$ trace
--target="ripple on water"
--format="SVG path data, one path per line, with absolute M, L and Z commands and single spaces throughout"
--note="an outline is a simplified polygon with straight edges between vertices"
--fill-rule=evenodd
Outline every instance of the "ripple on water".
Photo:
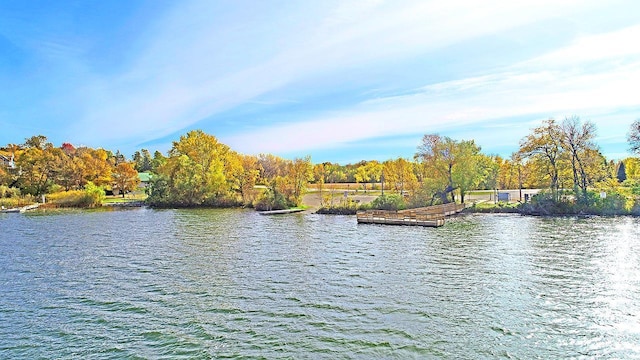
M 110 358 L 426 358 L 639 358 L 640 350 L 640 225 L 635 218 L 537 218 L 514 216 L 471 215 L 455 218 L 439 229 L 357 225 L 353 217 L 308 214 L 268 217 L 244 210 L 161 210 L 140 209 L 123 211 L 66 212 L 0 217 L 0 339 L 0 358 L 64 358 L 87 357 Z

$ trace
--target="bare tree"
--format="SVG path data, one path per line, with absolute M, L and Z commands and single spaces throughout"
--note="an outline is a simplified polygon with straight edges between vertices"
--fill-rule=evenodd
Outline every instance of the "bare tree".
M 588 175 L 585 167 L 584 160 L 588 153 L 588 150 L 596 150 L 596 146 L 592 141 L 596 133 L 596 129 L 594 124 L 588 121 L 582 122 L 578 116 L 573 116 L 564 119 L 560 126 L 560 130 L 562 138 L 562 146 L 570 154 L 575 195 L 578 195 L 578 188 L 581 192 L 582 199 L 586 199 L 587 195 L 587 187 L 589 183 Z
M 627 138 L 630 146 L 630 151 L 631 151 L 637 154 L 640 154 L 640 119 L 636 119 L 632 124 L 630 128 L 630 131 Z

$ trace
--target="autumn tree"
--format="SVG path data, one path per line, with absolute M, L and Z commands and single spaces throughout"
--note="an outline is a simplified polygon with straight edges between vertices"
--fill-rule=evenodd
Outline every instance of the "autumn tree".
M 442 137 L 436 134 L 427 134 L 424 135 L 416 153 L 415 158 L 422 163 L 422 171 L 430 175 L 434 181 L 430 182 L 432 188 L 434 184 L 438 188 L 432 196 L 439 197 L 442 203 L 447 203 L 454 200 L 453 192 L 455 189 L 453 182 L 453 168 L 455 164 L 455 141 L 448 137 Z M 447 196 L 451 194 L 451 201 Z
M 108 153 L 108 158 L 111 163 L 114 167 L 122 163 L 127 161 L 125 156 L 118 150 L 117 150 L 115 154 L 110 154 L 109 150 Z
M 364 183 L 364 187 L 366 191 L 366 184 L 369 180 L 369 175 L 366 170 L 366 162 L 363 162 L 365 163 L 359 165 L 356 169 L 354 176 L 354 177 L 356 184 L 363 183 Z
M 57 171 L 59 170 L 58 163 L 55 158 L 57 154 L 53 153 L 53 145 L 47 141 L 45 136 L 39 135 L 26 139 L 24 146 L 25 149 L 20 154 L 16 160 L 16 165 L 20 170 L 20 175 L 17 181 L 24 194 L 41 195 L 47 193 L 53 183 L 52 179 Z
M 558 201 L 559 179 L 559 161 L 563 150 L 562 141 L 562 132 L 555 120 L 550 119 L 543 122 L 543 125 L 533 129 L 531 134 L 527 135 L 521 142 L 519 151 L 522 157 L 532 159 L 540 165 L 548 175 L 550 180 L 549 184 L 554 200 Z
M 249 155 L 238 155 L 239 165 L 239 171 L 234 178 L 237 183 L 237 188 L 240 193 L 243 205 L 251 205 L 255 199 L 256 194 L 255 185 L 257 184 L 260 174 L 260 166 L 257 157 Z
M 123 198 L 125 197 L 125 193 L 132 191 L 136 189 L 140 183 L 140 180 L 138 176 L 138 172 L 134 168 L 131 163 L 126 162 L 122 162 L 117 164 L 113 171 L 113 188 L 118 189 L 121 193 Z
M 465 192 L 479 185 L 490 169 L 485 167 L 483 161 L 480 157 L 480 148 L 472 141 L 458 141 L 435 134 L 426 134 L 419 145 L 415 158 L 420 164 L 418 168 L 423 186 L 429 190 L 424 193 L 433 193 L 431 204 L 437 196 L 442 203 L 455 202 L 454 190 L 460 190 L 462 202 Z
M 355 176 L 356 182 L 360 182 L 365 183 L 365 191 L 366 189 L 366 183 L 370 181 L 372 189 L 374 183 L 380 181 L 381 175 L 382 175 L 383 167 L 377 160 L 373 160 L 365 163 L 357 168 Z
M 274 155 L 270 154 L 258 154 L 258 161 L 260 172 L 260 176 L 261 182 L 265 185 L 272 181 L 278 176 L 282 176 L 285 171 L 286 164 L 285 160 Z
M 6 169 L 4 165 L 0 164 L 0 186 L 6 186 L 9 184 L 10 176 L 8 169 Z
M 320 193 L 321 198 L 322 197 L 323 187 L 324 189 L 325 177 L 325 171 L 324 164 L 320 163 L 321 164 L 317 164 L 313 165 L 313 182 L 317 187 Z
M 396 158 L 398 159 L 385 161 L 383 165 L 385 181 L 395 191 L 401 194 L 404 194 L 406 190 L 416 191 L 417 183 L 417 178 L 414 172 L 413 163 L 403 158 Z
M 287 176 L 290 180 L 291 188 L 291 194 L 290 199 L 296 207 L 302 203 L 302 196 L 306 190 L 307 185 L 313 178 L 313 168 L 311 162 L 311 158 L 308 156 L 304 158 L 296 158 L 287 164 Z
M 632 157 L 630 157 L 623 160 L 625 170 L 626 178 L 626 179 L 635 181 L 640 180 L 640 159 Z
M 78 163 L 82 163 L 80 168 L 82 171 L 83 185 L 90 181 L 97 186 L 103 186 L 110 185 L 112 181 L 111 175 L 112 173 L 113 164 L 109 162 L 109 155 L 107 151 L 103 149 L 93 149 L 84 147 L 76 149 L 80 159 Z
M 200 130 L 194 130 L 180 137 L 180 141 L 174 142 L 166 163 L 158 169 L 159 177 L 153 182 L 150 191 L 150 202 L 157 204 L 169 204 L 185 206 L 194 206 L 206 204 L 214 205 L 225 199 L 229 190 L 225 172 L 225 164 L 230 151 L 229 147 L 219 142 L 214 136 L 206 134 Z

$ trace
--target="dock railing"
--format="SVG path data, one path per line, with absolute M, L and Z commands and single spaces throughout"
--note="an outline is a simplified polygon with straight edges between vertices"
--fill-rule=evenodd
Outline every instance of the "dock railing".
M 452 203 L 448 204 L 438 205 L 433 206 L 395 211 L 383 210 L 369 210 L 357 212 L 357 223 L 387 224 L 396 225 L 411 225 L 436 227 L 444 225 L 445 217 L 455 214 L 461 211 L 465 208 L 465 204 L 459 204 Z

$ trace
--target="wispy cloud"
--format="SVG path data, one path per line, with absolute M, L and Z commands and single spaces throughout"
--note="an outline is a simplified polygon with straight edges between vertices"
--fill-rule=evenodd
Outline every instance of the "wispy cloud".
M 39 48 L 67 66 L 56 94 L 41 101 L 61 114 L 51 121 L 79 142 L 117 148 L 165 141 L 168 136 L 192 127 L 201 127 L 243 152 L 307 152 L 330 147 L 347 147 L 374 139 L 438 132 L 464 132 L 497 144 L 496 134 L 507 134 L 516 140 L 529 129 L 526 122 L 550 116 L 610 114 L 623 108 L 633 113 L 640 105 L 633 90 L 640 79 L 640 49 L 633 44 L 640 35 L 639 22 L 621 24 L 598 16 L 603 12 L 625 14 L 640 10 L 632 1 L 529 0 L 508 2 L 491 0 L 475 3 L 459 0 L 331 0 L 316 2 L 264 2 L 194 0 L 175 2 L 151 23 L 118 39 L 128 44 L 113 68 L 101 68 L 85 54 L 96 46 L 94 58 L 105 50 L 96 42 L 68 33 L 38 33 L 37 40 L 48 46 L 35 47 L 31 29 L 7 33 L 13 42 L 29 42 L 32 49 Z M 548 26 L 561 23 L 568 32 L 559 42 L 540 37 L 536 44 L 526 44 L 538 35 L 549 36 Z M 464 65 L 474 65 L 474 55 L 483 56 L 485 62 L 468 70 Z M 252 107 L 275 113 L 265 121 Z M 456 51 L 470 43 L 478 46 L 460 56 Z M 520 46 L 515 49 L 491 46 L 497 41 Z M 592 30 L 588 23 L 596 18 L 602 26 Z M 453 59 L 461 64 L 457 67 L 448 63 Z M 517 52 L 525 48 L 527 57 Z M 235 121 L 236 127 L 224 125 Z
M 640 101 L 633 90 L 640 81 L 640 50 L 630 45 L 639 27 L 634 26 L 614 32 L 583 37 L 563 48 L 527 61 L 513 65 L 486 75 L 431 84 L 415 90 L 408 95 L 392 96 L 367 101 L 345 112 L 326 114 L 306 123 L 284 124 L 230 138 L 232 143 L 245 148 L 250 152 L 260 147 L 267 151 L 282 152 L 288 149 L 305 150 L 328 147 L 369 138 L 430 132 L 455 131 L 459 132 L 466 127 L 495 145 L 496 133 L 517 146 L 517 140 L 529 131 L 529 126 L 522 126 L 521 119 L 524 115 L 537 120 L 543 117 L 562 117 L 575 114 L 586 116 L 597 124 L 604 139 L 611 136 L 611 118 L 597 116 L 614 112 L 618 109 L 631 109 L 632 113 L 639 114 Z M 501 125 L 498 133 L 492 121 L 518 117 L 518 124 Z M 297 134 L 277 141 L 266 141 L 260 135 L 265 132 L 275 139 L 276 134 Z M 324 126 L 328 129 L 340 129 L 340 134 L 318 135 L 318 130 Z M 603 48 L 612 50 L 611 54 L 601 55 L 601 43 L 614 44 Z M 623 141 L 625 129 L 617 128 L 616 141 Z M 629 51 L 622 44 L 634 48 Z
M 481 7 L 472 7 L 465 1 L 392 1 L 332 1 L 321 4 L 308 3 L 304 6 L 285 5 L 283 9 L 268 9 L 263 16 L 241 8 L 221 8 L 219 3 L 207 1 L 184 2 L 165 18 L 161 19 L 148 37 L 152 39 L 126 72 L 115 77 L 93 79 L 92 91 L 80 95 L 88 104 L 84 118 L 73 130 L 81 132 L 95 124 L 108 122 L 113 128 L 126 128 L 127 140 L 135 139 L 146 140 L 167 135 L 233 108 L 262 95 L 305 79 L 330 76 L 355 66 L 370 66 L 372 62 L 383 62 L 422 54 L 457 42 L 533 22 L 550 16 L 549 5 L 554 17 L 571 11 L 574 2 L 529 1 L 513 3 L 487 2 Z M 115 141 L 123 137 L 122 133 L 88 131 L 85 136 L 99 141 Z M 448 118 L 465 117 L 456 113 L 448 114 Z M 224 12 L 232 13 L 232 18 L 226 21 Z

